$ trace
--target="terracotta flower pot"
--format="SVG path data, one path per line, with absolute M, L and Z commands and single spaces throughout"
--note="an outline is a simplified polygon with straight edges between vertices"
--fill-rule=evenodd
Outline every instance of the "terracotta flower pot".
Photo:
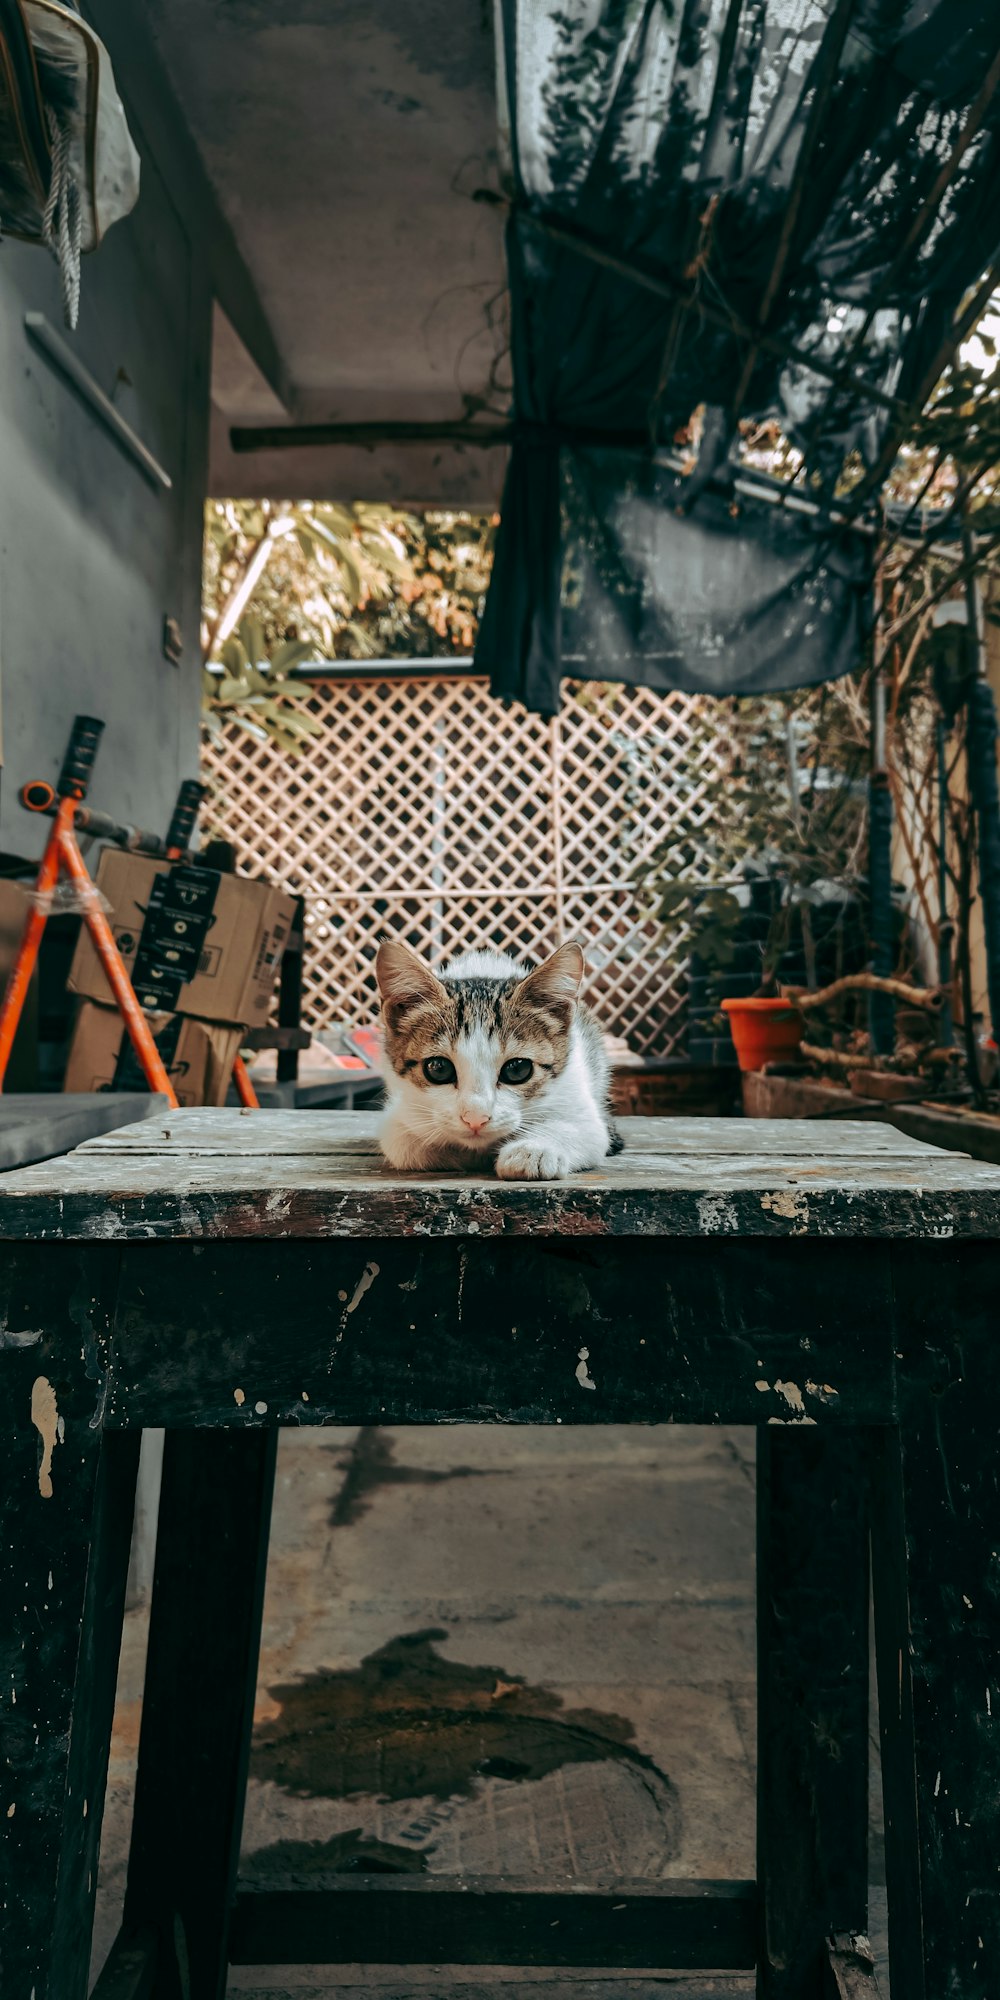
M 720 1003 L 728 1018 L 740 1069 L 744 1071 L 759 1070 L 767 1064 L 792 1058 L 802 1040 L 805 1024 L 802 1016 L 792 1003 L 783 998 L 726 998 Z

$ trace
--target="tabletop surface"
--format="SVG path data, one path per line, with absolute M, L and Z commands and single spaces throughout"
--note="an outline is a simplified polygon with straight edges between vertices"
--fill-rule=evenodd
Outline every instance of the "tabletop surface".
M 401 1174 L 387 1167 L 377 1150 L 375 1116 L 363 1112 L 190 1109 L 165 1112 L 92 1139 L 56 1159 L 0 1175 L 0 1240 L 148 1240 L 495 1235 L 682 1236 L 1000 1237 L 1000 1169 L 909 1138 L 887 1125 L 859 1121 L 638 1118 L 622 1120 L 626 1151 L 599 1169 L 556 1182 L 502 1182 L 489 1175 Z

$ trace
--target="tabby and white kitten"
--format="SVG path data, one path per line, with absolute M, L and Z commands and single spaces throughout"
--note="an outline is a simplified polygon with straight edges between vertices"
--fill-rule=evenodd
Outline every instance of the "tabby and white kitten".
M 608 1113 L 609 1068 L 599 1024 L 577 999 L 586 967 L 580 944 L 567 942 L 534 971 L 491 949 L 465 953 L 436 975 L 405 943 L 392 938 L 380 944 L 376 964 L 385 1034 L 383 1073 L 388 1097 L 378 1136 L 385 1157 L 396 1169 L 494 1169 L 500 1178 L 553 1180 L 599 1164 L 622 1144 Z

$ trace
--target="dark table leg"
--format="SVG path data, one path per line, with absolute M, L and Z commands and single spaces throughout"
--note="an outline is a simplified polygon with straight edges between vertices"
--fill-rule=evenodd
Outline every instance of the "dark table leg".
M 3 1259 L 0 1388 L 5 1428 L 0 1435 L 0 1987 L 4 2000 L 83 2000 L 87 1986 L 100 1835 L 123 1615 L 140 1434 L 102 1432 L 107 1338 L 115 1268 L 95 1254 L 33 1244 Z
M 154 1992 L 170 2000 L 220 2000 L 225 1991 L 230 1907 L 235 1886 L 251 1734 L 277 1436 L 273 1429 L 238 1432 L 167 1432 L 166 1438 L 124 1936 L 152 1930 L 160 1939 L 160 1965 Z
M 891 1985 L 906 2000 L 995 2000 L 1000 1988 L 1000 1448 L 998 1444 L 1000 1353 L 994 1246 L 917 1246 L 897 1272 L 899 1431 L 881 1439 L 873 1500 L 873 1546 L 880 1722 L 882 1740 Z
M 758 1430 L 758 1873 L 762 1928 L 758 1982 L 760 2000 L 817 2000 L 828 1991 L 827 1937 L 833 1933 L 864 1932 L 867 1926 L 868 1648 L 869 1593 L 867 1480 L 862 1439 L 847 1428 L 775 1427 Z

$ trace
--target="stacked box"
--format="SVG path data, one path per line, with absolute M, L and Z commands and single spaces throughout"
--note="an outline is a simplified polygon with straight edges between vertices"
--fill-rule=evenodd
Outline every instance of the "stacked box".
M 219 1105 L 225 1102 L 243 1029 L 223 1024 L 204 1022 L 179 1014 L 147 1013 L 147 1022 L 180 1105 Z M 140 1093 L 148 1087 L 121 1016 L 115 1008 L 83 1000 L 74 1028 L 63 1087 L 65 1091 L 127 1091 Z
M 295 913 L 295 899 L 272 885 L 187 864 L 174 865 L 110 848 L 103 852 L 95 881 L 108 909 L 111 929 L 136 994 L 146 1013 L 180 1103 L 223 1104 L 243 1033 L 267 1022 L 278 971 Z M 67 984 L 82 1001 L 71 1044 L 64 1089 L 143 1089 L 144 1081 L 90 934 L 82 928 Z

